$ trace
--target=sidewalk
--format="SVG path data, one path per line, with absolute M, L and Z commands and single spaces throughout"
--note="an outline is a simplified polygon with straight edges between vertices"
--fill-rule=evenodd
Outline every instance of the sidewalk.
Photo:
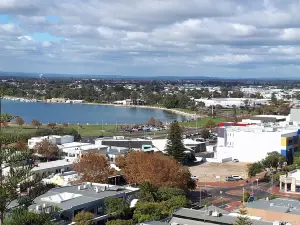
M 274 186 L 270 188 L 269 187 L 268 192 L 275 195 L 280 195 L 282 197 L 298 197 L 300 200 L 300 193 L 290 193 L 280 192 L 280 188 L 276 186 Z

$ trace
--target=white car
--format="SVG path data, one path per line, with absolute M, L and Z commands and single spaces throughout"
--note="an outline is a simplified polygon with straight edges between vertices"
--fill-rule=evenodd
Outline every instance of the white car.
M 198 180 L 198 176 L 193 175 L 192 177 L 191 175 L 191 179 L 194 180 Z
M 237 159 L 233 159 L 233 163 L 234 162 L 236 163 L 240 161 Z
M 231 177 L 235 179 L 236 180 L 243 180 L 243 178 L 241 176 L 237 175 L 232 175 Z

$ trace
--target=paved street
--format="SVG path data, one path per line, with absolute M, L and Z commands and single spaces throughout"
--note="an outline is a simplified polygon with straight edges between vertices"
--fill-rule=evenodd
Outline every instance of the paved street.
M 259 183 L 258 186 L 254 185 L 252 189 L 252 183 L 248 183 L 240 186 L 230 187 L 216 187 L 214 188 L 210 187 L 204 188 L 206 187 L 200 187 L 203 193 L 206 189 L 210 196 L 204 196 L 202 193 L 201 199 L 201 205 L 205 204 L 206 202 L 210 202 L 214 205 L 229 211 L 235 210 L 238 206 L 242 204 L 243 188 L 245 193 L 248 192 L 251 194 L 253 189 L 254 195 L 258 198 L 265 198 L 271 195 L 267 190 L 269 189 L 270 185 L 269 183 Z M 198 189 L 190 193 L 189 198 L 193 203 L 194 207 L 199 206 L 200 198 L 199 187 Z

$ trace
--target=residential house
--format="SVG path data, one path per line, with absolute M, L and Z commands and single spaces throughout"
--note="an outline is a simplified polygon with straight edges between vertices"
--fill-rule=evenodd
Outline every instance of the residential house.
M 99 222 L 107 220 L 108 216 L 105 214 L 104 201 L 105 198 L 123 198 L 132 206 L 136 203 L 137 195 L 139 188 L 112 185 L 95 183 L 86 182 L 86 183 L 77 184 L 75 185 L 56 188 L 50 190 L 44 194 L 34 199 L 34 204 L 29 207 L 30 211 L 38 213 L 43 210 L 48 211 L 52 211 L 55 207 L 59 207 L 60 211 L 56 216 L 56 220 L 61 224 L 70 224 L 72 220 L 79 212 L 84 211 L 90 212 L 94 214 L 96 218 L 93 220 Z

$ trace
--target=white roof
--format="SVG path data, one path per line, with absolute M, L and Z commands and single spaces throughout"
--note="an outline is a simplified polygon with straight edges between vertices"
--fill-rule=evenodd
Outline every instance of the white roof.
M 35 172 L 33 171 L 38 171 L 52 168 L 68 166 L 73 164 L 73 162 L 69 162 L 65 160 L 55 160 L 57 161 L 52 161 L 41 163 L 38 164 L 38 166 L 33 168 L 32 171 Z
M 167 139 L 154 139 L 153 138 L 152 143 L 159 151 L 164 151 L 167 143 Z
M 71 143 L 66 143 L 61 145 L 57 145 L 61 148 L 65 148 L 78 147 L 87 145 L 91 145 L 91 143 L 87 143 L 75 142 L 69 142 Z
M 296 171 L 291 171 L 290 173 L 290 177 L 296 178 L 295 179 L 300 181 L 300 170 L 294 170 Z
M 189 145 L 193 144 L 196 145 L 200 143 L 205 143 L 203 142 L 198 142 L 191 139 L 183 139 L 183 141 L 184 145 L 188 145 L 189 143 Z
M 259 117 L 264 118 L 266 117 L 269 118 L 284 119 L 288 116 L 280 115 L 255 115 L 255 117 Z

